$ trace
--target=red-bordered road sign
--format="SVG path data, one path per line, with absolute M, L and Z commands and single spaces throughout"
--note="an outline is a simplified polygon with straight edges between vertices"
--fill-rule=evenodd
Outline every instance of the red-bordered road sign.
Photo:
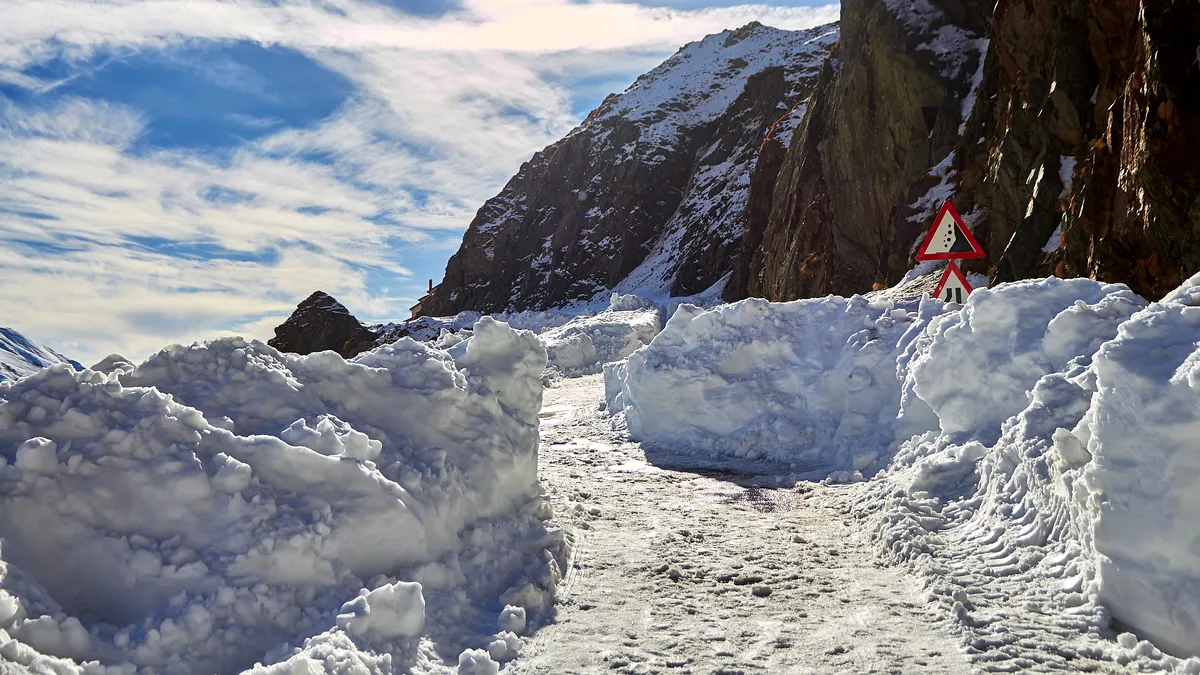
M 960 269 L 952 259 L 948 264 L 932 297 L 948 302 L 954 302 L 958 304 L 964 304 L 968 296 L 973 290 Z
M 985 257 L 985 253 L 950 201 L 946 200 L 940 209 L 916 256 L 916 260 L 945 260 L 979 258 Z

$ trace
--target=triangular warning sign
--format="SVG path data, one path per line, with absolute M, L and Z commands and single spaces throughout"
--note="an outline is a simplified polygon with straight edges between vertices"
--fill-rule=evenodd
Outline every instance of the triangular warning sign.
M 948 264 L 932 297 L 943 301 L 963 304 L 973 290 L 960 269 L 952 259 Z
M 944 260 L 986 257 L 984 251 L 949 200 L 946 200 L 940 209 L 916 256 L 916 260 Z

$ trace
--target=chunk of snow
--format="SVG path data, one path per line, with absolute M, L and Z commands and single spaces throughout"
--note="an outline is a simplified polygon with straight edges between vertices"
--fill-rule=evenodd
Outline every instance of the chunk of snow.
M 509 605 L 500 614 L 498 623 L 500 630 L 514 633 L 518 635 L 522 634 L 526 627 L 526 611 L 524 607 Z
M 521 570 L 542 570 L 525 595 L 546 602 L 555 576 L 540 548 L 533 562 L 514 552 L 488 556 L 486 547 L 514 547 L 519 527 L 539 531 L 547 546 L 561 540 L 527 512 L 540 495 L 535 476 L 545 351 L 537 336 L 482 317 L 469 338 L 443 352 L 405 338 L 348 362 L 330 351 L 301 357 L 236 337 L 166 349 L 135 368 L 118 367 L 112 376 L 59 364 L 0 387 L 0 575 L 17 608 L 0 603 L 12 642 L 54 656 L 172 675 L 240 671 L 271 652 L 299 669 L 311 658 L 346 651 L 339 633 L 373 640 L 417 636 L 425 616 L 421 585 L 389 578 L 369 585 L 364 581 L 467 554 L 473 560 L 511 561 L 516 568 L 486 582 L 503 587 L 523 579 Z M 466 561 L 439 581 L 466 585 Z M 313 636 L 304 649 L 274 651 L 281 643 Z M 473 577 L 489 574 L 486 567 L 471 567 Z M 350 646 L 354 659 L 368 658 Z M 58 672 L 81 672 L 65 664 Z
M 486 651 L 478 649 L 469 649 L 463 651 L 460 655 L 457 670 L 458 675 L 498 675 L 500 669 L 499 664 L 494 661 Z
M 16 468 L 49 476 L 53 476 L 57 471 L 56 443 L 46 438 L 36 437 L 26 441 L 19 446 L 15 454 L 15 463 Z
M 337 618 L 338 626 L 354 635 L 365 635 L 371 633 L 385 638 L 418 637 L 423 633 L 426 607 L 421 583 L 396 582 L 392 584 L 387 584 L 368 592 L 364 591 L 360 596 L 344 604 Z

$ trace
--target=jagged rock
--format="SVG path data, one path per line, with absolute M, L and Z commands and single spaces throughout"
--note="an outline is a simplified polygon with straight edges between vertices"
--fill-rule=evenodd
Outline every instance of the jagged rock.
M 973 75 L 979 70 L 986 9 L 973 0 L 910 3 L 905 0 L 844 0 L 842 7 L 841 37 L 833 58 L 825 64 L 802 123 L 775 178 L 768 217 L 752 218 L 735 283 L 726 288 L 726 299 L 754 296 L 783 300 L 837 293 L 848 295 L 895 282 L 911 267 L 911 250 L 938 205 L 965 112 L 963 102 L 972 92 Z
M 283 351 L 304 355 L 316 352 L 330 350 L 336 352 L 345 358 L 351 358 L 374 347 L 378 336 L 359 322 L 345 307 L 332 297 L 321 291 L 316 291 L 301 303 L 288 319 L 275 329 L 275 337 L 268 341 L 269 345 Z
M 1152 300 L 1200 269 L 1200 31 L 1200 4 L 1165 0 L 1002 0 L 994 4 L 968 0 L 847 0 L 842 3 L 841 41 L 823 74 L 798 132 L 771 187 L 752 183 L 751 194 L 770 195 L 769 217 L 754 201 L 737 273 L 725 293 L 730 300 L 753 295 L 781 301 L 832 293 L 847 295 L 897 283 L 913 265 L 913 249 L 938 204 L 951 195 L 989 255 L 964 267 L 1001 281 L 1054 274 L 1125 283 Z M 755 180 L 772 181 L 768 171 Z
M 754 23 L 687 45 L 659 67 L 639 78 L 625 93 L 608 97 L 578 128 L 525 163 L 499 195 L 486 203 L 469 226 L 460 249 L 449 261 L 444 281 L 422 305 L 423 315 L 450 315 L 466 309 L 481 311 L 543 309 L 577 299 L 589 299 L 604 289 L 683 295 L 705 290 L 731 271 L 739 251 L 752 170 L 767 132 L 774 124 L 780 134 L 800 121 L 789 113 L 807 97 L 836 34 L 836 25 L 792 33 Z
M 1027 276 L 1031 268 L 1020 253 L 1043 243 L 1050 253 L 1046 260 L 1063 276 L 1083 275 L 1126 284 L 1144 296 L 1155 300 L 1200 269 L 1200 78 L 1200 3 L 1165 0 L 1064 0 L 1010 0 L 999 5 L 993 21 L 998 45 L 994 67 L 997 96 L 990 145 L 996 149 L 987 169 L 1009 179 L 986 184 L 983 199 L 1025 207 L 1016 226 L 1001 262 L 1011 259 L 1011 270 L 1000 265 L 1001 278 Z M 1051 223 L 1062 228 L 1057 242 L 1044 240 Z M 1038 223 L 1036 215 L 1052 211 Z
M 896 284 L 913 268 L 915 248 L 943 199 L 952 198 L 988 254 L 963 266 L 1001 281 L 1053 274 L 1125 283 L 1154 300 L 1200 269 L 1200 9 L 1200 2 L 1157 0 L 844 0 L 838 34 L 825 27 L 794 35 L 754 24 L 691 44 L 619 96 L 612 96 L 568 137 L 537 154 L 475 218 L 425 314 L 544 308 L 591 297 L 602 289 L 676 296 L 700 292 L 729 273 L 724 299 L 758 296 L 774 300 L 863 292 Z M 767 47 L 789 59 L 761 58 Z

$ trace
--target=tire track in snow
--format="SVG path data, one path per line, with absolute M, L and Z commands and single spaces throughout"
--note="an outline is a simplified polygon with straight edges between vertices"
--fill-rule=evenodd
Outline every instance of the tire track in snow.
M 546 392 L 539 471 L 559 520 L 575 531 L 577 549 L 568 582 L 561 590 L 556 623 L 541 628 L 530 641 L 524 656 L 505 670 L 514 673 L 961 673 L 970 671 L 956 640 L 920 599 L 918 582 L 895 569 L 876 566 L 864 532 L 850 519 L 843 488 L 817 486 L 802 490 L 776 487 L 775 478 L 665 470 L 648 463 L 640 446 L 613 432 L 599 406 L 604 391 L 600 375 L 564 380 Z

